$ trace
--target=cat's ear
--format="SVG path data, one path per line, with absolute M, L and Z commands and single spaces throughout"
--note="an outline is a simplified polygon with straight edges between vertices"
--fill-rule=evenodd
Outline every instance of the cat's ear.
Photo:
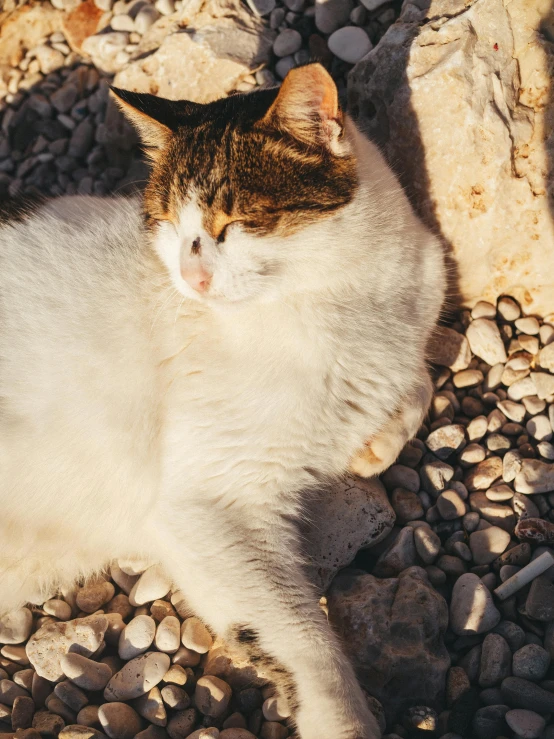
M 292 69 L 287 75 L 282 84 L 276 99 L 263 119 L 263 123 L 273 125 L 288 132 L 297 138 L 308 143 L 326 144 L 336 155 L 346 154 L 344 141 L 342 141 L 344 121 L 342 112 L 339 105 L 337 88 L 332 78 L 321 64 L 316 63 Z
M 137 93 L 124 90 L 111 86 L 110 90 L 116 101 L 127 118 L 136 128 L 143 142 L 148 148 L 148 154 L 155 159 L 158 152 L 166 147 L 172 135 L 183 122 L 185 117 L 193 112 L 192 109 L 197 105 L 186 101 L 172 101 L 145 93 Z

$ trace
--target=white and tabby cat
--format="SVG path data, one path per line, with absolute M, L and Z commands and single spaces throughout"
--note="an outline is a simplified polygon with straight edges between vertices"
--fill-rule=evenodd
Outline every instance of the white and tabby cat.
M 349 466 L 368 477 L 386 468 L 419 427 L 432 393 L 423 353 L 443 301 L 443 264 L 440 244 L 415 217 L 399 185 L 377 150 L 339 110 L 335 85 L 320 65 L 292 70 L 280 90 L 263 90 L 202 105 L 115 90 L 120 104 L 139 129 L 154 164 L 144 201 L 79 197 L 56 199 L 0 228 L 0 607 L 5 611 L 29 601 L 40 602 L 54 587 L 99 570 L 116 557 L 140 556 L 162 563 L 195 612 L 219 634 L 249 644 L 275 666 L 301 739 L 374 739 L 380 734 L 354 676 L 300 567 L 295 520 L 302 512 L 303 492 L 325 477 L 341 475 Z

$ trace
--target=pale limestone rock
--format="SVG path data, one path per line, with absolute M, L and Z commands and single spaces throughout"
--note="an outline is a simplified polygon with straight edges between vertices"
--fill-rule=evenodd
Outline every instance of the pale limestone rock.
M 436 0 L 420 4 L 406 0 L 399 21 L 390 27 L 376 48 L 357 64 L 349 76 L 348 93 L 350 112 L 382 148 L 392 165 L 401 162 L 401 177 L 419 213 L 440 231 L 451 246 L 458 270 L 459 286 L 464 303 L 472 308 L 481 299 L 494 303 L 501 294 L 510 294 L 518 300 L 525 314 L 543 315 L 554 309 L 554 227 L 547 194 L 553 187 L 548 152 L 552 147 L 552 122 L 554 107 L 550 95 L 553 46 L 549 40 L 553 29 L 550 0 L 504 2 L 500 0 Z

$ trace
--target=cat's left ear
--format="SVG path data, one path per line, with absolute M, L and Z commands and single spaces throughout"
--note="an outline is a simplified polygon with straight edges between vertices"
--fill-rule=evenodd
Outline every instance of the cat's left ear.
M 122 111 L 138 131 L 142 141 L 146 145 L 148 155 L 155 160 L 159 152 L 166 147 L 172 135 L 183 122 L 185 117 L 192 114 L 195 104 L 187 101 L 172 101 L 145 93 L 137 93 L 124 90 L 111 86 L 111 92 Z
M 339 105 L 337 88 L 332 78 L 321 64 L 316 63 L 292 69 L 287 75 L 272 106 L 262 120 L 263 124 L 270 124 L 288 132 L 295 137 L 309 144 L 324 144 L 336 155 L 340 156 L 349 153 L 349 147 L 344 138 L 344 117 Z

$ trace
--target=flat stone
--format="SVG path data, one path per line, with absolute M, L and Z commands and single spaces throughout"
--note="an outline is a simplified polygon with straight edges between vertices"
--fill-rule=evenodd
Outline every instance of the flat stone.
M 539 363 L 541 367 L 551 372 L 554 372 L 554 344 L 551 343 L 541 349 L 539 353 Z
M 60 667 L 64 674 L 76 685 L 86 690 L 97 691 L 103 690 L 112 676 L 112 672 L 109 666 L 100 662 L 97 662 L 80 654 L 69 652 L 61 657 L 60 662 Z
M 514 531 L 516 520 L 515 514 L 510 506 L 489 500 L 486 494 L 481 492 L 473 493 L 469 496 L 469 502 L 471 510 L 479 513 L 480 517 L 492 525 L 497 526 L 510 533 Z
M 554 491 L 554 465 L 549 464 L 535 459 L 523 459 L 521 469 L 516 476 L 514 485 L 516 492 L 527 494 L 541 493 Z
M 104 696 L 107 701 L 124 701 L 139 697 L 154 687 L 162 680 L 170 665 L 170 657 L 164 653 L 151 652 L 135 658 L 125 664 L 123 668 L 110 679 L 104 691 Z
M 354 26 L 345 26 L 334 31 L 328 39 L 328 46 L 331 52 L 342 61 L 352 64 L 356 63 L 370 52 L 373 47 L 373 45 L 364 29 Z
M 514 731 L 515 735 L 521 739 L 537 739 L 541 736 L 546 724 L 545 719 L 534 711 L 530 711 L 523 709 L 514 709 L 507 712 L 505 716 L 506 723 Z
M 133 588 L 129 596 L 130 603 L 135 606 L 139 606 L 152 601 L 165 597 L 171 588 L 171 581 L 162 569 L 160 565 L 153 565 L 143 572 Z
M 467 573 L 460 576 L 454 585 L 450 607 L 450 626 L 453 632 L 459 636 L 485 633 L 495 627 L 500 619 L 500 614 L 494 605 L 491 594 L 478 576 L 471 573 Z
M 88 697 L 84 692 L 74 685 L 67 679 L 56 684 L 54 691 L 55 695 L 74 711 L 78 713 L 83 707 L 87 705 L 89 701 Z
M 496 526 L 491 526 L 489 528 L 471 533 L 469 539 L 469 545 L 473 556 L 474 564 L 479 565 L 490 564 L 505 551 L 511 540 L 510 534 L 504 530 Z
M 31 636 L 26 646 L 27 655 L 38 675 L 52 682 L 56 682 L 65 676 L 61 666 L 61 658 L 69 652 L 90 656 L 96 652 L 102 643 L 108 626 L 108 619 L 103 615 L 93 615 L 88 617 L 65 622 L 49 623 L 43 626 Z
M 537 393 L 537 389 L 533 380 L 531 377 L 523 377 L 522 379 L 518 379 L 509 386 L 507 393 L 509 398 L 514 401 L 518 401 L 527 396 L 535 396 Z
M 536 394 L 540 400 L 544 400 L 554 394 L 554 375 L 545 373 L 531 372 L 531 378 L 536 389 Z
M 539 713 L 550 713 L 554 711 L 554 694 L 544 689 L 532 682 L 518 677 L 508 677 L 501 683 L 501 690 L 505 700 L 509 705 L 515 708 L 521 708 L 536 711 Z

